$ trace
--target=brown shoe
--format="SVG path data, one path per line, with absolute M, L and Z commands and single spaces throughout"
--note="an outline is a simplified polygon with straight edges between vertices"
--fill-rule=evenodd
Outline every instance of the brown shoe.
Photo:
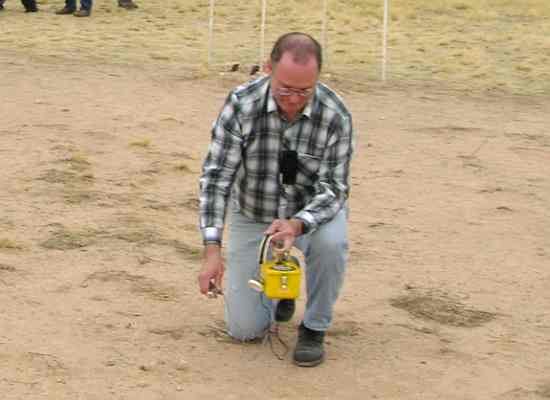
M 118 3 L 119 7 L 124 8 L 129 10 L 138 8 L 138 5 L 136 4 L 131 0 L 120 0 Z
M 64 15 L 73 14 L 75 11 L 75 9 L 69 8 L 65 6 L 64 8 L 56 11 L 55 14 L 60 15 Z
M 81 8 L 81 9 L 75 12 L 74 13 L 73 15 L 77 17 L 89 17 L 91 13 L 91 11 L 90 10 Z

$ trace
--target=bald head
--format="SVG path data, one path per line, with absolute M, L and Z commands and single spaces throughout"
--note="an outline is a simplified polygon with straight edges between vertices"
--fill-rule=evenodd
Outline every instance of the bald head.
M 281 60 L 284 54 L 289 53 L 295 63 L 305 65 L 313 58 L 316 60 L 318 72 L 321 72 L 322 62 L 322 52 L 320 44 L 312 37 L 307 34 L 299 32 L 291 32 L 281 36 L 275 43 L 271 53 L 270 60 L 273 68 L 276 68 L 277 63 Z

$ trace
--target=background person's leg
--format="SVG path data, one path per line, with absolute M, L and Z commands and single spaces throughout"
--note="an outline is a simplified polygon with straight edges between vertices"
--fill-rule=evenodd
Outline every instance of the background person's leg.
M 27 12 L 34 12 L 38 11 L 37 7 L 36 0 L 21 0 L 21 2 Z
M 56 14 L 60 15 L 64 15 L 71 14 L 76 10 L 76 0 L 65 0 L 65 4 L 64 8 L 57 11 L 56 10 Z
M 306 263 L 306 271 L 307 301 L 303 322 L 307 328 L 318 331 L 327 331 L 332 321 L 333 308 L 341 289 L 344 279 L 348 256 L 347 213 L 347 209 L 342 209 L 332 220 L 315 231 L 298 239 L 295 245 L 304 252 Z
M 225 300 L 225 317 L 228 330 L 231 336 L 239 340 L 249 340 L 263 336 L 270 325 L 272 318 L 272 302 L 261 293 L 256 292 L 248 286 L 248 280 L 257 278 L 259 269 L 258 258 L 258 252 L 260 243 L 269 224 L 257 223 L 245 217 L 238 212 L 230 210 L 230 220 L 228 226 L 229 239 L 227 249 L 224 296 Z
M 81 9 L 82 9 L 90 11 L 92 10 L 92 6 L 93 4 L 92 0 L 82 0 L 80 1 Z

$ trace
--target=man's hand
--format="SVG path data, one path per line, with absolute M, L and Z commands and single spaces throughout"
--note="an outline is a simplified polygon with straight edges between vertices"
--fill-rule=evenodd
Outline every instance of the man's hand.
M 282 253 L 290 251 L 296 238 L 303 233 L 303 222 L 298 219 L 275 219 L 265 232 L 268 235 L 272 235 L 271 241 L 274 243 L 282 243 L 282 246 L 278 247 L 274 246 L 273 251 Z
M 221 254 L 221 249 L 219 245 L 215 244 L 210 244 L 205 247 L 204 256 L 203 267 L 198 277 L 199 288 L 201 293 L 204 295 L 208 295 L 213 289 L 221 293 L 224 270 L 224 263 Z

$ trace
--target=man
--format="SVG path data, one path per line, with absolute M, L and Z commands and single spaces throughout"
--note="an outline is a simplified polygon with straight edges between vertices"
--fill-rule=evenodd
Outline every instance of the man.
M 316 366 L 324 360 L 323 340 L 332 320 L 333 308 L 343 282 L 348 252 L 347 229 L 347 201 L 349 193 L 349 171 L 353 148 L 351 116 L 340 98 L 326 86 L 318 82 L 322 64 L 321 46 L 308 34 L 293 32 L 280 37 L 275 44 L 265 70 L 268 75 L 239 87 L 230 93 L 212 129 L 212 138 L 200 181 L 200 225 L 205 246 L 203 267 L 198 278 L 201 294 L 220 287 L 225 270 L 220 248 L 227 207 L 229 211 L 228 271 L 225 288 L 225 315 L 229 335 L 240 340 L 248 340 L 264 336 L 272 321 L 291 320 L 295 305 L 293 300 L 281 300 L 276 304 L 247 286 L 248 280 L 257 276 L 259 245 L 265 234 L 272 235 L 272 241 L 284 243 L 280 251 L 287 251 L 294 245 L 302 251 L 306 260 L 307 303 L 293 358 L 298 366 Z
M 75 8 L 77 7 L 76 0 L 65 0 L 65 7 L 55 12 L 58 15 L 67 15 L 71 14 L 77 17 L 89 17 L 91 14 L 93 2 L 92 0 L 80 0 L 80 9 L 78 10 Z
M 118 6 L 125 9 L 130 10 L 137 9 L 138 7 L 138 5 L 131 0 L 118 0 Z
M 36 0 L 22 0 L 21 2 L 25 8 L 25 12 L 29 13 L 32 12 L 37 12 L 38 10 L 36 2 Z M 0 11 L 4 11 L 4 6 L 5 0 L 0 0 Z
M 55 12 L 60 15 L 65 15 L 72 14 L 78 17 L 87 17 L 91 15 L 92 4 L 92 0 L 81 0 L 81 9 L 76 12 L 76 0 L 66 0 L 65 7 Z M 125 9 L 130 10 L 137 9 L 138 5 L 133 2 L 133 0 L 118 0 L 118 6 Z

